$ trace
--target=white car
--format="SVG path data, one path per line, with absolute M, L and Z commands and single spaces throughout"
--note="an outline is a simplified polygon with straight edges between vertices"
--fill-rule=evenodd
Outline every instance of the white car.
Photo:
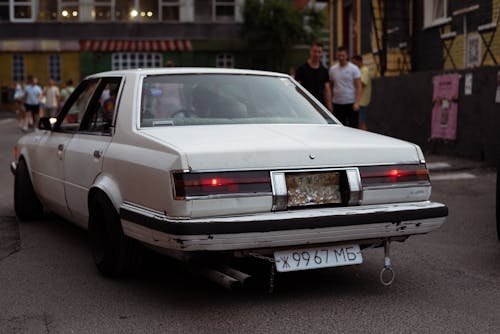
M 250 256 L 270 260 L 279 272 L 310 269 L 362 263 L 362 250 L 378 246 L 386 246 L 385 269 L 390 269 L 389 241 L 403 241 L 412 235 L 427 233 L 437 229 L 445 222 L 448 212 L 446 205 L 430 201 L 431 186 L 423 154 L 417 145 L 380 135 L 343 126 L 319 102 L 288 75 L 257 71 L 190 68 L 112 71 L 89 76 L 75 90 L 56 119 L 42 118 L 37 131 L 26 135 L 19 140 L 11 168 L 15 176 L 15 212 L 21 221 L 38 219 L 45 208 L 89 230 L 92 253 L 99 270 L 107 276 L 121 276 L 131 267 L 142 244 L 183 260 L 201 256 L 211 260 Z M 230 281 L 235 277 L 225 271 L 224 278 Z

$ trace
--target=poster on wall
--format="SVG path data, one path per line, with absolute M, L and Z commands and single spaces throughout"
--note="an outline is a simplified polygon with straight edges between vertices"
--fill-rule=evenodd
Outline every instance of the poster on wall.
M 433 77 L 433 105 L 431 131 L 431 139 L 439 139 L 456 140 L 458 104 L 459 84 L 460 74 L 449 74 L 447 75 L 441 75 Z

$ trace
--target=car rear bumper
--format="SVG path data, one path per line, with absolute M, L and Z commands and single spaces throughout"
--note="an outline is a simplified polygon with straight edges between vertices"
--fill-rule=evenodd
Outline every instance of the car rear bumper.
M 211 250 L 209 251 L 238 250 L 277 247 L 295 246 L 320 243 L 333 243 L 356 240 L 388 238 L 427 233 L 437 229 L 444 223 L 448 214 L 448 208 L 443 204 L 425 201 L 427 202 L 403 203 L 384 205 L 356 206 L 337 208 L 323 208 L 269 213 L 230 217 L 216 217 L 200 219 L 185 219 L 169 217 L 163 213 L 126 203 L 119 208 L 125 234 L 142 241 L 163 248 L 190 251 Z

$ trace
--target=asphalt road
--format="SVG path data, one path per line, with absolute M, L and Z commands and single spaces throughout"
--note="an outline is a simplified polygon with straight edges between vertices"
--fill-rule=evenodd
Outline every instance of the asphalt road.
M 403 243 L 392 243 L 391 254 L 397 280 L 388 288 L 379 283 L 378 276 L 383 263 L 383 249 L 375 249 L 365 252 L 363 265 L 279 275 L 274 293 L 269 295 L 263 288 L 240 292 L 229 292 L 183 269 L 174 262 L 153 256 L 142 275 L 122 280 L 108 280 L 99 275 L 90 257 L 86 232 L 54 216 L 49 216 L 38 222 L 18 224 L 14 217 L 12 194 L 13 179 L 8 167 L 12 157 L 12 146 L 20 135 L 13 119 L 0 119 L 0 333 L 391 333 L 500 333 L 500 246 L 495 235 L 495 169 L 469 167 L 466 171 L 455 171 L 448 175 L 461 173 L 461 177 L 451 180 L 446 172 L 435 173 L 432 199 L 449 205 L 450 217 L 442 229 L 428 235 L 413 237 Z

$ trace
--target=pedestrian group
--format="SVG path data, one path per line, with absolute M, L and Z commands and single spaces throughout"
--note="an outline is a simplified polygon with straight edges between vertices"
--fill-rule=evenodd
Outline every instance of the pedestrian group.
M 23 86 L 20 82 L 16 82 L 13 95 L 18 124 L 19 128 L 25 132 L 37 125 L 40 117 L 55 117 L 75 88 L 72 80 L 67 80 L 66 84 L 61 91 L 52 78 L 49 79 L 47 84 L 43 89 L 38 83 L 37 77 L 29 75 L 26 84 Z
M 336 53 L 337 63 L 328 69 L 321 64 L 321 60 L 323 53 L 323 45 L 315 41 L 310 47 L 308 60 L 295 71 L 295 79 L 315 97 L 320 102 L 337 117 L 342 124 L 352 127 L 367 130 L 367 109 L 370 103 L 371 87 L 371 77 L 369 69 L 363 65 L 363 58 L 359 55 L 352 56 L 352 62 L 349 61 L 348 54 L 346 48 L 339 46 Z

